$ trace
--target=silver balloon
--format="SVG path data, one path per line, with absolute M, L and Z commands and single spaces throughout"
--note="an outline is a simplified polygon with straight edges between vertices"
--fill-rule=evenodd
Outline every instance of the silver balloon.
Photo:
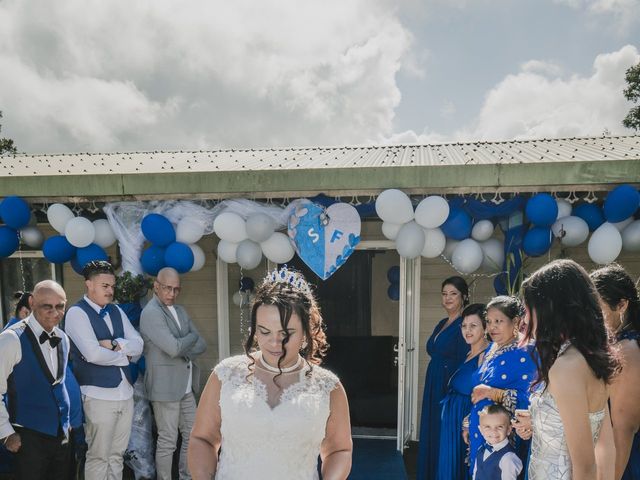
M 44 241 L 44 236 L 37 226 L 29 226 L 20 230 L 20 235 L 22 240 L 24 244 L 30 247 L 37 249 L 41 248 Z

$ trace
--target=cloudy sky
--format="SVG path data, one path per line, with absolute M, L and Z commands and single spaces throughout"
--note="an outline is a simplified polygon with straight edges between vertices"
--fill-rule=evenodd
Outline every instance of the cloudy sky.
M 235 148 L 489 140 L 631 133 L 620 124 L 631 105 L 622 97 L 625 70 L 640 61 L 640 0 L 235 0 L 149 1 L 101 0 L 0 0 L 0 107 L 3 136 L 13 138 L 20 150 L 30 153 Z

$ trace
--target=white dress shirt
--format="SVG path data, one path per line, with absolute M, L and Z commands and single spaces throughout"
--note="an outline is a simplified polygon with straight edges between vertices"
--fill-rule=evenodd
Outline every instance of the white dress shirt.
M 136 357 L 142 354 L 143 346 L 143 339 L 131 324 L 126 314 L 116 305 L 111 306 L 118 309 L 122 318 L 124 337 L 116 339 L 122 350 L 116 351 L 102 347 L 99 343 L 94 332 L 87 314 L 79 307 L 74 305 L 68 311 L 65 318 L 65 331 L 87 362 L 99 365 L 125 367 L 129 365 L 129 357 Z M 121 371 L 122 380 L 117 387 L 109 388 L 86 385 L 81 386 L 81 393 L 89 397 L 104 400 L 127 400 L 133 396 L 133 389 L 127 380 L 123 372 Z M 113 326 L 109 313 L 104 316 L 105 323 L 111 333 L 113 333 Z M 85 295 L 84 299 L 98 314 L 101 307 L 93 302 Z
M 10 328 L 0 333 L 0 396 L 7 392 L 7 380 L 14 368 L 22 359 L 22 352 L 20 340 L 17 334 Z M 57 348 L 52 348 L 49 341 L 40 344 L 38 340 L 38 344 L 42 352 L 45 361 L 53 377 L 57 378 L 58 363 Z M 14 433 L 14 430 L 9 420 L 9 415 L 4 403 L 0 401 L 0 438 L 4 438 Z M 37 339 L 38 339 L 44 330 L 32 314 L 28 317 L 25 320 Z M 53 331 L 48 333 L 60 337 L 65 343 L 68 351 L 69 344 L 69 340 L 62 330 L 54 326 Z
M 501 473 L 501 478 L 496 480 L 516 480 L 523 467 L 522 462 L 518 456 L 513 452 L 508 452 L 500 459 L 499 466 Z M 507 437 L 505 439 L 497 444 L 493 445 L 493 451 L 484 450 L 483 457 L 483 461 L 487 459 L 490 455 L 499 451 L 503 448 L 506 447 L 509 441 Z M 477 468 L 477 460 L 475 467 L 474 465 L 473 478 L 475 480 Z
M 167 307 L 175 321 L 177 325 L 179 332 L 181 329 L 181 327 L 175 307 L 172 304 L 171 306 L 167 306 Z M 190 393 L 192 390 L 192 374 L 191 374 L 189 375 L 188 376 L 188 380 L 187 387 L 185 393 L 186 394 Z M 188 367 L 191 373 L 192 371 L 192 363 L 189 359 L 188 366 Z

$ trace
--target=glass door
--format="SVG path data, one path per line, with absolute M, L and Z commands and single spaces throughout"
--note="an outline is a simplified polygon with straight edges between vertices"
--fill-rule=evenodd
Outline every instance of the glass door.
M 400 295 L 398 356 L 398 393 L 397 450 L 402 452 L 408 441 L 416 438 L 417 428 L 417 384 L 418 352 L 417 348 L 419 328 L 420 296 L 420 257 L 411 260 L 400 257 Z

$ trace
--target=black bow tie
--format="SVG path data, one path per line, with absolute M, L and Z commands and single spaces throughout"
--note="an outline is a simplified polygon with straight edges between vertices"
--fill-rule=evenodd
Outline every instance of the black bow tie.
M 43 331 L 39 337 L 39 341 L 41 345 L 47 341 L 49 341 L 51 348 L 55 348 L 60 343 L 61 339 L 61 338 L 56 336 L 53 334 L 50 336 L 47 332 Z
M 494 451 L 494 447 L 491 445 L 487 443 L 485 443 L 484 446 L 485 450 L 489 452 L 493 452 Z

